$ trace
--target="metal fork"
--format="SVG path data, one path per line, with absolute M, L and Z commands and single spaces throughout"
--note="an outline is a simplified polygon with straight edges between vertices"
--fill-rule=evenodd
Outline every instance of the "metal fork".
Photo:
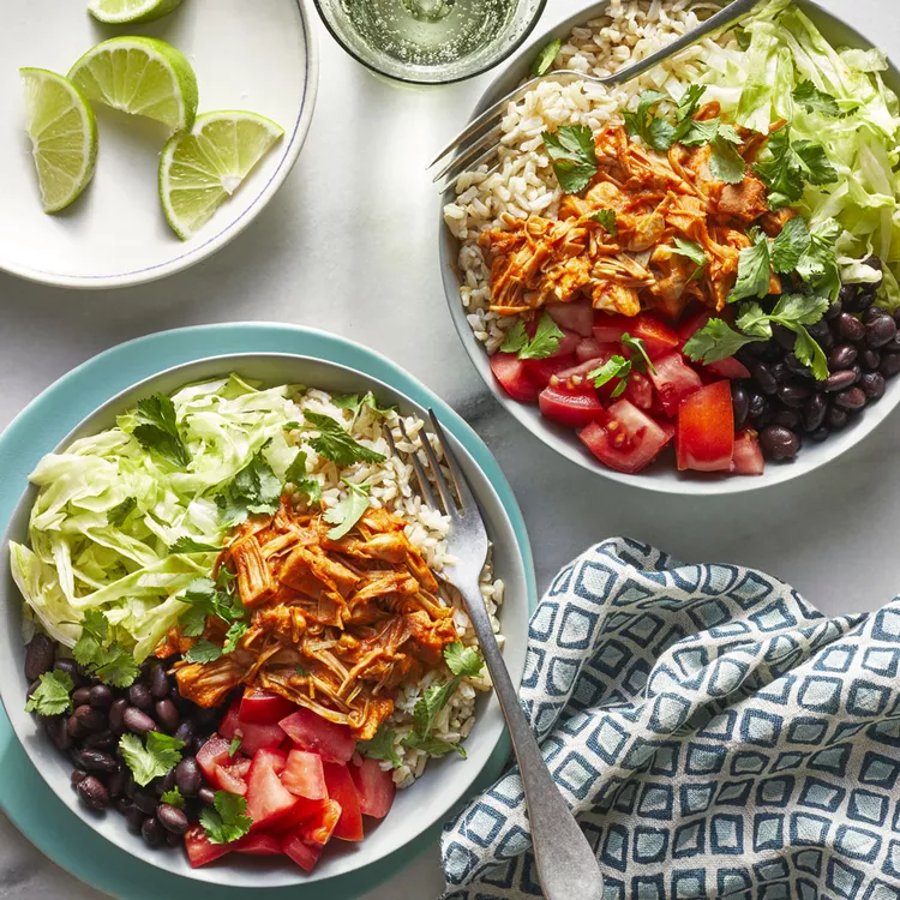
M 426 457 L 429 477 L 415 452 L 407 455 L 418 480 L 423 500 L 435 509 L 442 509 L 450 519 L 449 549 L 458 561 L 454 568 L 453 587 L 462 599 L 477 636 L 510 736 L 524 790 L 539 880 L 548 900 L 599 900 L 602 893 L 602 878 L 594 852 L 550 775 L 533 732 L 526 719 L 496 639 L 479 585 L 489 546 L 487 532 L 475 498 L 433 411 L 429 410 L 430 419 L 450 475 L 449 480 L 444 474 L 434 449 L 424 432 L 420 440 Z M 390 431 L 386 426 L 385 433 L 392 452 L 399 455 Z M 407 442 L 411 443 L 401 418 L 400 430 Z
M 658 51 L 635 63 L 609 75 L 595 76 L 572 70 L 552 70 L 543 75 L 534 77 L 514 89 L 482 113 L 446 146 L 428 168 L 432 168 L 451 153 L 457 154 L 433 177 L 434 184 L 445 179 L 449 185 L 462 173 L 486 163 L 498 153 L 502 134 L 500 124 L 509 103 L 520 99 L 541 81 L 551 79 L 567 85 L 578 80 L 607 85 L 622 84 L 634 78 L 710 33 L 731 24 L 748 13 L 761 0 L 734 0 L 704 21 L 695 29 L 686 33 Z

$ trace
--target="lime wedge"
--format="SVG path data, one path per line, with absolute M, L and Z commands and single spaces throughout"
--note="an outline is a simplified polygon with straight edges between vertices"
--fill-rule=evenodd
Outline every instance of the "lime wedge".
M 180 5 L 181 0 L 88 0 L 88 10 L 93 17 L 102 23 L 113 24 L 139 23 L 152 21 L 168 14 Z
M 59 211 L 72 204 L 84 190 L 93 176 L 98 146 L 97 131 L 94 115 L 86 99 L 76 87 L 64 77 L 47 70 L 36 68 L 21 68 L 25 90 L 26 130 L 31 140 L 44 211 L 50 213 Z
M 233 194 L 257 163 L 283 135 L 283 129 L 271 120 L 251 112 L 226 110 L 208 113 L 198 116 L 191 131 L 175 135 L 166 143 L 161 155 L 159 171 L 159 189 L 162 206 L 169 225 L 182 240 L 188 239 L 211 218 L 216 209 Z
M 133 115 L 141 115 L 164 123 L 174 131 L 190 128 L 195 118 L 198 99 L 197 81 L 191 65 L 183 54 L 170 44 L 156 38 L 123 36 L 101 42 L 82 56 L 71 69 L 68 77 L 89 99 Z

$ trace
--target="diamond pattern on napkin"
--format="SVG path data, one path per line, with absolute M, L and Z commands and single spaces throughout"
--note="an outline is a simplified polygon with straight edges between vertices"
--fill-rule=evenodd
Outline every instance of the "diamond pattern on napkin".
M 556 781 L 595 848 L 605 879 L 604 898 L 694 898 L 707 897 L 900 899 L 900 599 L 874 614 L 827 619 L 784 583 L 759 572 L 728 565 L 682 565 L 656 549 L 627 539 L 612 539 L 590 549 L 558 574 L 533 617 L 522 698 Z M 520 781 L 514 767 L 445 827 L 441 848 L 449 898 L 456 900 L 501 900 L 540 896 Z

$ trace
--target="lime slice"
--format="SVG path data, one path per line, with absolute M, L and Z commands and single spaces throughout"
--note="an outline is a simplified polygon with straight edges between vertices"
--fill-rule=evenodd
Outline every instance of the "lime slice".
M 167 222 L 181 239 L 186 240 L 211 218 L 216 209 L 233 194 L 257 163 L 283 135 L 283 129 L 271 120 L 251 112 L 237 111 L 217 111 L 198 116 L 191 131 L 175 135 L 166 143 L 161 155 L 159 171 L 159 192 Z
M 98 146 L 97 131 L 94 115 L 86 99 L 76 87 L 64 77 L 47 70 L 36 68 L 21 68 L 25 89 L 26 130 L 31 140 L 44 211 L 51 214 L 70 206 L 84 190 L 93 176 Z
M 195 118 L 198 99 L 197 81 L 191 65 L 181 52 L 162 40 L 146 37 L 122 36 L 101 42 L 82 56 L 71 69 L 68 77 L 89 99 L 133 115 L 141 115 L 164 123 L 174 131 L 190 128 Z
M 180 5 L 181 0 L 89 0 L 88 10 L 95 19 L 104 23 L 111 24 L 139 23 L 152 21 L 168 14 Z

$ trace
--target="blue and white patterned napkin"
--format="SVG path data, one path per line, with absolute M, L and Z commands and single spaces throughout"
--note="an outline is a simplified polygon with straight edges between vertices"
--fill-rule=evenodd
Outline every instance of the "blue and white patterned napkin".
M 828 619 L 786 584 L 757 571 L 729 565 L 682 565 L 656 549 L 621 538 L 593 546 L 558 575 L 533 616 L 522 698 L 555 778 L 594 846 L 605 878 L 605 898 L 671 900 L 702 897 L 891 900 L 900 894 L 900 598 L 876 613 Z M 540 897 L 518 771 L 513 768 L 446 827 L 441 844 L 448 894 L 453 900 Z

